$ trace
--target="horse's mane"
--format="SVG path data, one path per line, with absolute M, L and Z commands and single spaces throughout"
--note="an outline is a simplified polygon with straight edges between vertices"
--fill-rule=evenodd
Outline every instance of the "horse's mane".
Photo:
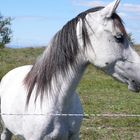
M 98 11 L 102 9 L 104 7 L 95 7 L 97 8 L 92 8 L 86 11 L 81 13 L 76 17 L 64 25 L 64 26 L 60 31 L 56 33 L 48 47 L 47 46 L 46 50 L 49 49 L 49 53 L 46 51 L 44 51 L 43 55 L 38 59 L 31 69 L 27 75 L 24 80 L 24 82 L 28 90 L 27 104 L 29 103 L 30 97 L 35 86 L 36 86 L 36 97 L 37 99 L 39 93 L 43 99 L 44 92 L 46 88 L 47 89 L 51 88 L 51 83 L 53 76 L 57 81 L 57 73 L 55 72 L 62 72 L 64 75 L 68 73 L 67 72 L 68 66 L 73 66 L 75 62 L 75 59 L 78 53 L 79 49 L 78 41 L 76 31 L 77 24 L 79 20 L 82 20 L 82 30 L 81 28 L 82 33 L 83 47 L 86 47 L 90 42 L 89 36 L 86 27 L 85 16 L 89 13 Z M 121 19 L 115 12 L 112 16 L 112 20 L 113 19 L 115 24 L 120 27 L 124 32 L 125 30 Z

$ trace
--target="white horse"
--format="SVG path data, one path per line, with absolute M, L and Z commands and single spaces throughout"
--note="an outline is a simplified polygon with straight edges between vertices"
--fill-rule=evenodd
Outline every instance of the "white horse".
M 0 86 L 1 108 L 1 114 L 3 127 L 3 131 L 1 135 L 1 140 L 10 140 L 12 135 L 13 134 L 21 136 L 22 139 L 29 140 L 79 140 L 79 131 L 82 118 L 82 113 L 83 113 L 79 98 L 75 90 L 88 64 L 92 64 L 100 68 L 120 81 L 127 84 L 130 90 L 138 92 L 140 89 L 140 58 L 138 55 L 129 44 L 128 37 L 120 17 L 115 12 L 119 4 L 120 0 L 116 0 L 105 7 L 98 7 L 90 9 L 80 14 L 65 25 L 54 37 L 42 55 L 37 60 L 33 66 L 24 66 L 16 68 L 5 75 L 2 80 Z M 65 114 L 72 114 L 70 115 L 63 115 Z M 73 115 L 77 113 L 77 116 Z

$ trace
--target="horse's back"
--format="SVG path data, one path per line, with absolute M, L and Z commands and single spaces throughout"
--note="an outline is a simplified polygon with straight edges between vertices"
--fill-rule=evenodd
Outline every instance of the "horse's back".
M 1 97 L 6 94 L 3 93 L 7 93 L 7 91 L 9 88 L 10 90 L 13 88 L 10 89 L 11 86 L 13 86 L 13 85 L 18 83 L 23 84 L 24 79 L 27 74 L 30 70 L 32 66 L 33 65 L 27 65 L 19 67 L 18 67 L 8 72 L 2 79 L 0 85 L 0 95 Z
M 4 76 L 1 81 L 1 84 L 6 83 L 6 80 L 8 82 L 10 80 L 14 81 L 16 77 L 17 79 L 19 77 L 21 80 L 21 77 L 25 77 L 26 75 L 30 70 L 32 66 L 33 65 L 26 65 L 24 66 L 18 67 L 13 69 L 10 71 L 5 75 Z

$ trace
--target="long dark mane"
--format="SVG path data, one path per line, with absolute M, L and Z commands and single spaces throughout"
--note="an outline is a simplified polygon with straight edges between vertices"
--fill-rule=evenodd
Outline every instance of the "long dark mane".
M 53 76 L 57 81 L 57 76 L 56 72 L 60 71 L 61 72 L 65 75 L 67 74 L 67 70 L 69 65 L 72 66 L 74 65 L 76 56 L 77 56 L 79 49 L 78 41 L 76 31 L 77 24 L 79 20 L 82 20 L 82 30 L 81 28 L 82 33 L 83 47 L 86 47 L 90 42 L 89 36 L 86 28 L 86 24 L 85 17 L 88 13 L 95 12 L 102 9 L 104 7 L 96 7 L 83 12 L 76 17 L 70 21 L 55 35 L 47 49 L 49 49 L 49 53 L 46 54 L 46 51 L 44 51 L 43 55 L 39 58 L 33 66 L 32 68 L 27 75 L 24 81 L 25 85 L 27 86 L 28 90 L 27 104 L 29 103 L 30 97 L 32 93 L 32 91 L 35 87 L 36 85 L 36 99 L 39 93 L 43 97 L 44 92 L 46 88 L 47 89 L 51 87 L 51 83 Z M 120 24 L 119 27 L 121 24 L 122 29 L 124 29 L 121 19 L 115 12 L 112 17 L 112 19 L 117 21 L 116 24 Z

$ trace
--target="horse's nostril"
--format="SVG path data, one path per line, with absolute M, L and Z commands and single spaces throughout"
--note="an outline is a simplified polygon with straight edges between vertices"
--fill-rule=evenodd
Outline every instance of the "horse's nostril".
M 109 63 L 107 62 L 104 64 L 109 65 Z
M 135 83 L 135 80 L 132 80 L 132 83 Z

